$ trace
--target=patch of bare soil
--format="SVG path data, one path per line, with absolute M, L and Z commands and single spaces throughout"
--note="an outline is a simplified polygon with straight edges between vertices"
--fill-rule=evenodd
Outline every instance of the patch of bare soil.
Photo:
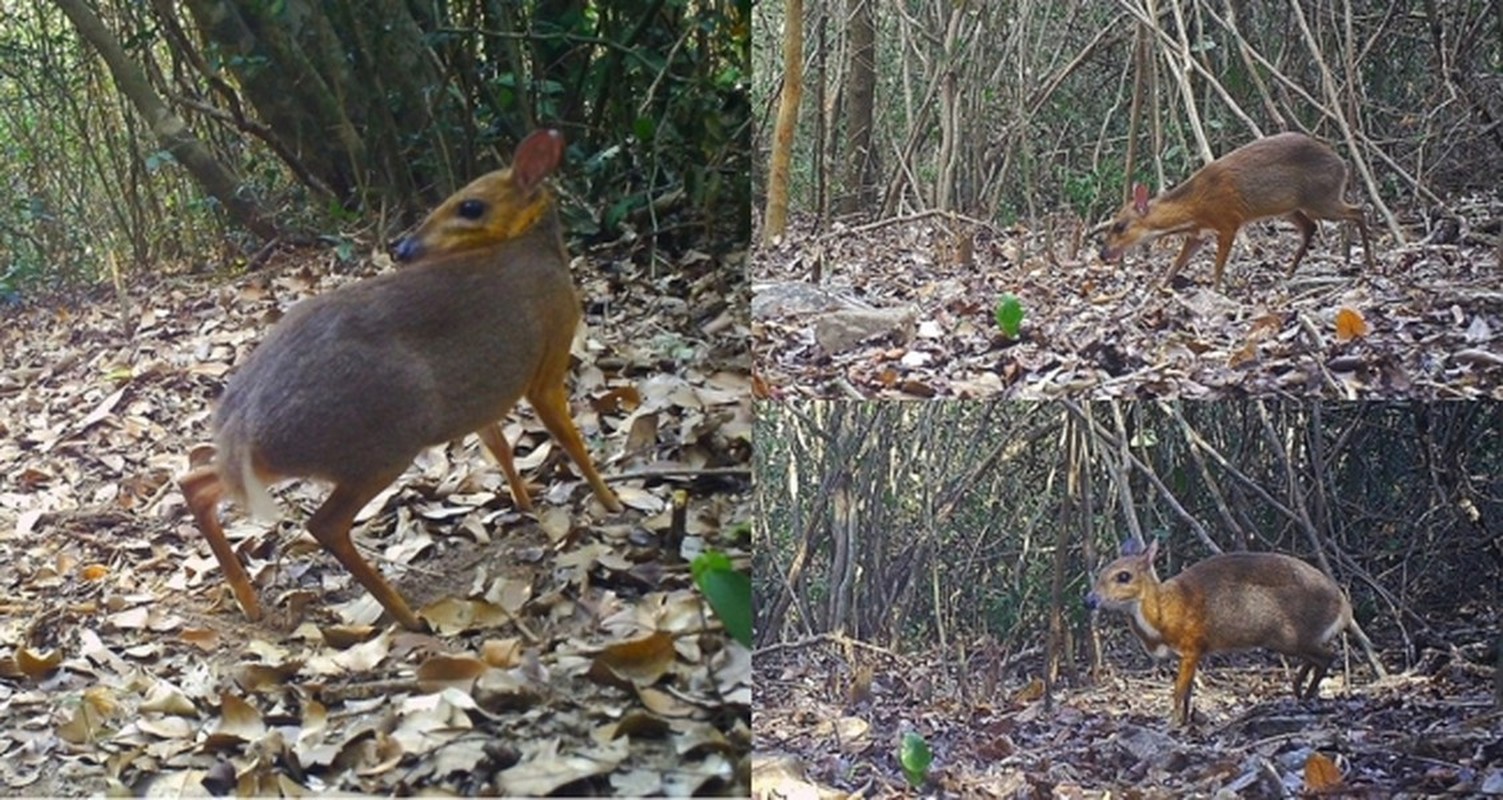
M 1000 659 L 975 658 L 965 671 L 933 654 L 899 655 L 880 648 L 825 639 L 768 648 L 755 654 L 757 754 L 753 758 L 755 797 L 805 790 L 810 797 L 891 796 L 1146 798 L 1335 796 L 1399 798 L 1482 795 L 1503 790 L 1503 712 L 1492 701 L 1495 623 L 1447 637 L 1451 644 L 1422 650 L 1405 670 L 1399 653 L 1382 653 L 1390 676 L 1375 682 L 1365 664 L 1333 668 L 1316 700 L 1298 702 L 1290 693 L 1292 669 L 1280 669 L 1277 657 L 1264 653 L 1212 657 L 1202 665 L 1193 697 L 1196 722 L 1187 730 L 1169 721 L 1174 667 L 1152 668 L 1137 643 L 1122 640 L 1107 661 L 1122 668 L 1093 681 L 1082 675 L 1044 696 L 1039 649 Z M 922 735 L 934 753 L 926 785 L 909 788 L 898 763 L 898 743 L 907 731 Z
M 381 609 L 301 528 L 327 488 L 303 481 L 278 487 L 285 518 L 273 527 L 228 508 L 226 529 L 258 585 L 267 617 L 248 623 L 235 604 L 175 485 L 229 374 L 291 302 L 357 278 L 313 252 L 286 253 L 253 277 L 158 278 L 131 288 L 124 297 L 0 309 L 0 781 L 7 795 L 407 793 L 622 795 L 749 792 L 751 669 L 749 651 L 729 639 L 691 581 L 688 563 L 700 550 L 718 548 L 747 570 L 751 414 L 746 290 L 740 260 L 702 257 L 666 274 L 606 256 L 574 264 L 590 327 L 576 345 L 572 411 L 598 465 L 628 508 L 607 514 L 524 403 L 504 424 L 538 512 L 518 513 L 501 474 L 473 438 L 429 450 L 357 519 L 356 542 L 430 622 L 431 635 L 379 624 Z M 681 529 L 672 523 L 675 491 L 689 497 Z
M 1399 246 L 1375 229 L 1376 272 L 1367 272 L 1357 244 L 1346 260 L 1337 252 L 1348 231 L 1327 222 L 1292 279 L 1285 272 L 1300 238 L 1284 221 L 1256 223 L 1240 231 L 1219 292 L 1210 286 L 1215 247 L 1204 247 L 1166 290 L 1158 285 L 1184 238 L 1169 235 L 1150 247 L 1130 251 L 1122 265 L 1103 264 L 1076 220 L 1049 221 L 1044 229 L 979 227 L 933 214 L 873 223 L 839 225 L 817 234 L 809 217 L 799 219 L 783 242 L 753 254 L 753 319 L 760 392 L 775 398 L 1056 397 L 1136 397 L 1503 398 L 1503 199 L 1494 197 L 1463 204 L 1460 218 L 1404 221 L 1410 243 Z M 994 314 L 1008 293 L 1019 298 L 1025 315 L 1017 339 L 1003 335 Z

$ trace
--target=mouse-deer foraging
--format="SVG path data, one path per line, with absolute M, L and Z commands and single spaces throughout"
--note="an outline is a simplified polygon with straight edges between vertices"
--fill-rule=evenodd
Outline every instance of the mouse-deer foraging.
M 1130 552 L 1103 567 L 1085 605 L 1126 614 L 1133 631 L 1152 655 L 1162 658 L 1174 653 L 1180 657 L 1173 698 L 1173 715 L 1177 724 L 1186 724 L 1190 718 L 1192 681 L 1199 662 L 1208 653 L 1265 648 L 1302 661 L 1293 683 L 1296 697 L 1313 698 L 1335 655 L 1332 640 L 1352 624 L 1352 611 L 1346 596 L 1331 578 L 1302 560 L 1276 553 L 1226 553 L 1197 562 L 1168 580 L 1160 583 L 1153 566 L 1158 541 L 1151 541 L 1144 551 Z
M 563 138 L 555 131 L 537 131 L 519 143 L 511 167 L 482 176 L 447 199 L 395 251 L 411 267 L 353 283 L 294 305 L 231 377 L 213 418 L 216 458 L 179 479 L 187 502 L 247 617 L 259 619 L 259 603 L 248 576 L 225 537 L 216 514 L 221 498 L 231 499 L 266 519 L 278 516 L 267 486 L 282 478 L 307 477 L 333 484 L 331 493 L 306 524 L 310 531 L 404 627 L 420 631 L 424 627 L 399 593 L 353 548 L 349 530 L 359 510 L 399 476 L 422 449 L 477 432 L 501 465 L 519 508 L 531 505 L 498 424 L 525 395 L 550 434 L 559 441 L 607 510 L 620 512 L 622 504 L 599 476 L 569 413 L 567 385 L 571 343 L 581 316 L 552 195 L 543 182 L 562 160 Z
M 1282 215 L 1295 224 L 1303 237 L 1285 276 L 1291 278 L 1306 252 L 1320 220 L 1349 220 L 1355 222 L 1361 235 L 1367 268 L 1376 271 L 1363 210 L 1343 201 L 1348 167 L 1328 145 L 1300 133 L 1288 132 L 1255 140 L 1204 166 L 1183 183 L 1151 199 L 1144 184 L 1134 184 L 1132 197 L 1105 227 L 1106 235 L 1100 254 L 1103 261 L 1116 262 L 1129 247 L 1168 234 L 1187 234 L 1183 247 L 1162 281 L 1165 286 L 1214 232 L 1219 243 L 1213 273 L 1213 284 L 1219 292 L 1223 270 L 1238 230 L 1251 221 Z

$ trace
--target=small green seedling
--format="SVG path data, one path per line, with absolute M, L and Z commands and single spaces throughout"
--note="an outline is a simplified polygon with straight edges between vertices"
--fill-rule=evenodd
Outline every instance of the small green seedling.
M 927 774 L 933 759 L 933 755 L 925 739 L 917 733 L 910 731 L 904 734 L 900 746 L 899 761 L 905 776 L 911 787 L 918 788 L 927 780 Z
M 747 647 L 751 647 L 752 629 L 752 609 L 751 584 L 749 576 L 734 569 L 729 558 L 721 552 L 706 551 L 695 558 L 691 565 L 691 573 L 696 584 L 727 631 L 734 639 Z
M 999 328 L 1009 339 L 1018 339 L 1021 325 L 1025 314 L 1020 301 L 1016 296 L 1009 293 L 1002 296 L 995 310 L 995 317 Z

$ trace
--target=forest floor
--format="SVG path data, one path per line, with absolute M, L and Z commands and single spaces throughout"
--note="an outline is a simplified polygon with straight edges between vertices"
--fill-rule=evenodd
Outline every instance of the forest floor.
M 902 655 L 868 645 L 822 638 L 761 649 L 754 655 L 757 693 L 753 779 L 755 797 L 888 797 L 892 796 L 1146 798 L 1337 796 L 1383 798 L 1496 795 L 1503 792 L 1503 710 L 1492 702 L 1498 610 L 1477 610 L 1469 624 L 1441 632 L 1409 662 L 1393 651 L 1379 653 L 1390 674 L 1379 681 L 1354 649 L 1350 683 L 1338 661 L 1314 701 L 1298 701 L 1290 695 L 1291 673 L 1268 653 L 1211 656 L 1196 675 L 1195 724 L 1184 730 L 1169 723 L 1173 664 L 1157 668 L 1123 629 L 1106 661 L 1119 667 L 1096 681 L 1058 687 L 1048 699 L 1038 678 L 1043 661 L 1037 648 L 1012 658 L 976 661 L 964 672 L 935 653 Z M 908 788 L 898 759 L 899 743 L 909 731 L 923 736 L 934 756 L 927 781 L 919 791 Z
M 1290 222 L 1254 222 L 1239 233 L 1218 292 L 1210 286 L 1215 246 L 1206 245 L 1165 290 L 1158 284 L 1184 237 L 1172 236 L 1129 252 L 1121 265 L 1104 265 L 1078 220 L 1051 221 L 1041 229 L 956 226 L 937 213 L 864 224 L 838 224 L 817 234 L 808 214 L 796 220 L 781 243 L 760 248 L 752 256 L 754 345 L 759 393 L 773 398 L 960 398 L 1000 395 L 1022 399 L 1140 397 L 1222 398 L 1276 396 L 1336 399 L 1503 397 L 1503 196 L 1457 203 L 1459 216 L 1428 225 L 1417 218 L 1400 220 L 1410 243 L 1395 247 L 1387 233 L 1373 225 L 1376 271 L 1365 269 L 1356 231 L 1325 222 L 1292 280 L 1284 276 L 1299 239 Z M 1018 297 L 1024 316 L 1016 339 L 1003 334 L 995 317 L 1003 296 Z M 1355 240 L 1348 263 L 1339 252 L 1346 235 Z
M 377 271 L 371 259 L 341 267 L 328 252 L 282 253 L 254 275 L 144 276 L 125 292 L 0 310 L 0 787 L 9 795 L 413 793 L 642 795 L 749 791 L 751 668 L 749 652 L 726 636 L 691 581 L 688 563 L 700 549 L 719 549 L 749 571 L 751 392 L 744 258 L 696 258 L 674 270 L 651 270 L 602 252 L 574 264 L 590 332 L 575 348 L 590 354 L 571 376 L 574 418 L 627 511 L 606 514 L 524 403 L 504 424 L 538 512 L 517 512 L 502 475 L 472 437 L 429 450 L 357 519 L 356 540 L 436 632 L 421 635 L 377 622 L 382 609 L 301 527 L 327 488 L 297 481 L 276 490 L 285 518 L 274 527 L 227 508 L 227 531 L 257 582 L 267 616 L 249 623 L 234 602 L 175 485 L 195 444 L 207 439 L 210 410 L 228 375 L 290 302 Z M 687 490 L 687 514 L 676 540 L 671 496 Z

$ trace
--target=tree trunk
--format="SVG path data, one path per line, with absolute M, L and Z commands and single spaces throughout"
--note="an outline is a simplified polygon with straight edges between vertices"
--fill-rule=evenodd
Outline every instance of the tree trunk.
M 170 110 L 152 89 L 144 73 L 128 57 L 119 42 L 82 0 L 57 0 L 57 4 L 73 23 L 81 36 L 97 50 L 109 69 L 118 88 L 133 104 L 164 148 L 193 175 L 207 193 L 220 202 L 233 220 L 263 239 L 273 239 L 279 234 L 276 226 L 241 188 L 239 178 L 216 159 L 204 144 L 193 135 L 184 121 Z
M 839 213 L 846 214 L 871 208 L 876 201 L 875 168 L 871 149 L 875 91 L 875 25 L 872 0 L 848 0 L 847 5 L 850 62 L 847 71 L 849 78 L 844 117 L 846 143 L 844 149 L 845 160 Z
M 775 124 L 769 170 L 764 228 L 764 241 L 770 243 L 780 239 L 786 230 L 789 205 L 789 188 L 793 142 L 802 90 L 802 28 L 803 0 L 789 0 L 785 14 L 783 58 L 784 62 L 784 77 L 778 116 Z
M 436 111 L 461 102 L 453 92 L 436 96 L 425 88 L 444 83 L 423 30 L 406 5 L 393 0 L 362 4 L 317 4 L 296 0 L 281 4 L 246 3 L 233 0 L 189 0 L 184 4 L 203 37 L 217 45 L 225 55 L 224 62 L 262 122 L 282 139 L 283 147 L 303 163 L 312 165 L 321 180 L 348 209 L 364 205 L 367 192 L 435 201 L 462 180 L 473 156 L 469 147 L 449 142 L 444 132 L 453 126 L 434 124 Z M 430 160 L 414 158 L 413 141 L 425 140 L 424 148 L 442 155 Z M 430 175 L 433 163 L 446 165 L 445 171 Z

